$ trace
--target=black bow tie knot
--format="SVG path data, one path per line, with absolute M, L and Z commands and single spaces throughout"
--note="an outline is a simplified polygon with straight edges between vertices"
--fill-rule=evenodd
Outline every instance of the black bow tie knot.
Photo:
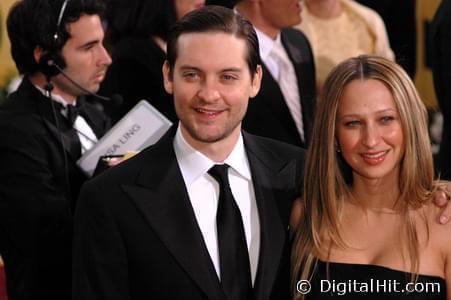
M 66 113 L 66 117 L 69 122 L 72 126 L 79 115 L 83 116 L 84 108 L 84 106 L 78 101 L 76 106 L 68 104 L 65 109 Z

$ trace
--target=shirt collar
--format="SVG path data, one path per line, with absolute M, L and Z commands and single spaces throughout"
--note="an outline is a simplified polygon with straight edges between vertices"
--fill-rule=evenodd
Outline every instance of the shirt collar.
M 206 156 L 192 147 L 184 138 L 181 132 L 180 125 L 179 125 L 173 143 L 175 154 L 183 176 L 186 186 L 190 185 L 193 183 L 206 173 L 216 163 Z M 244 146 L 242 134 L 240 133 L 239 138 L 231 153 L 229 155 L 224 161 L 224 163 L 228 164 L 235 173 L 247 180 L 251 180 L 251 173 Z
M 76 106 L 76 100 L 70 104 L 61 96 L 60 95 L 51 93 L 51 97 L 53 101 L 57 102 L 63 105 L 64 108 L 68 107 L 67 106 L 67 105 L 71 105 Z M 36 85 L 34 85 L 36 89 L 37 89 L 46 97 L 48 97 L 48 91 L 47 91 L 40 87 Z
M 254 27 L 254 28 L 256 32 L 259 43 L 260 48 L 260 55 L 262 59 L 262 60 L 266 60 L 276 43 L 281 44 L 281 34 L 279 33 L 276 38 L 275 40 L 270 37 L 261 31 Z

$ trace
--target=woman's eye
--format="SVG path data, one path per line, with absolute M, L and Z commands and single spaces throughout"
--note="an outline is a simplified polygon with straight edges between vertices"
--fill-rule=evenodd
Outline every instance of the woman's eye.
M 360 125 L 360 121 L 356 120 L 351 120 L 353 121 L 349 121 L 345 122 L 345 126 L 348 127 L 354 127 Z
M 381 122 L 384 123 L 389 123 L 394 120 L 395 120 L 395 117 L 391 116 L 384 116 L 381 118 Z

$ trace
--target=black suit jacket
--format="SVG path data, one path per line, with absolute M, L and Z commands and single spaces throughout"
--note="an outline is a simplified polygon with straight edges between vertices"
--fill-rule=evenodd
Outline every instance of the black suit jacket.
M 4 259 L 9 299 L 69 299 L 71 290 L 71 266 L 72 210 L 81 185 L 87 179 L 76 165 L 69 151 L 69 145 L 64 138 L 62 146 L 58 127 L 55 123 L 50 100 L 45 97 L 25 78 L 19 88 L 0 108 L 0 252 Z M 108 126 L 106 118 L 87 103 L 86 107 L 87 121 L 99 138 Z M 57 112 L 60 130 L 67 127 L 66 120 Z M 63 156 L 63 147 L 67 154 Z
M 306 148 L 310 139 L 315 111 L 316 103 L 315 70 L 313 57 L 310 45 L 307 39 L 303 33 L 295 29 L 284 29 L 281 33 L 282 42 L 293 64 L 297 78 L 302 111 L 305 136 L 305 142 L 302 141 L 279 86 L 266 67 L 263 62 L 263 77 L 260 92 L 256 97 L 250 100 L 248 110 L 243 121 L 243 128 L 250 133 L 271 138 Z
M 73 266 L 74 271 L 73 300 L 106 299 L 110 300 L 145 299 L 224 299 L 216 273 L 199 229 L 173 149 L 173 131 L 169 131 L 159 142 L 128 161 L 105 172 L 83 186 L 75 218 L 74 261 Z M 300 148 L 243 133 L 245 146 L 250 164 L 259 214 L 261 230 L 260 256 L 254 291 L 254 299 L 289 299 L 289 286 L 290 247 L 288 237 L 288 221 L 292 202 L 299 193 L 298 186 L 303 168 L 304 152 Z
M 113 62 L 108 69 L 105 79 L 102 83 L 98 94 L 110 96 L 117 93 L 123 96 L 124 100 L 120 107 L 113 104 L 105 103 L 105 111 L 111 118 L 113 122 L 117 121 L 131 109 L 140 100 L 145 99 L 158 110 L 174 123 L 177 119 L 172 96 L 165 91 L 163 84 L 162 66 L 164 62 L 166 55 L 156 43 L 151 38 L 131 37 L 126 37 L 117 42 L 113 47 L 112 58 Z
M 433 76 L 435 89 L 440 108 L 442 112 L 444 120 L 443 126 L 442 139 L 440 146 L 440 151 L 438 155 L 437 168 L 440 173 L 442 179 L 451 179 L 451 90 L 450 86 L 451 80 L 451 59 L 450 55 L 451 47 L 451 0 L 443 0 L 436 13 L 431 28 L 431 51 Z

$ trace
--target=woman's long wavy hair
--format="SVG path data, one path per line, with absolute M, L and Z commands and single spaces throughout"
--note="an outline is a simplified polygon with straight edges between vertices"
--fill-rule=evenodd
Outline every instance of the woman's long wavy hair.
M 304 179 L 303 208 L 299 224 L 296 231 L 292 254 L 292 287 L 296 286 L 296 280 L 311 278 L 319 253 L 329 253 L 331 246 L 347 247 L 340 231 L 340 219 L 344 199 L 349 196 L 353 182 L 351 169 L 335 148 L 337 113 L 339 104 L 344 88 L 354 80 L 364 80 L 371 79 L 380 81 L 390 90 L 399 114 L 405 143 L 405 149 L 400 168 L 399 181 L 400 196 L 397 203 L 401 208 L 402 215 L 405 220 L 404 236 L 412 274 L 417 274 L 419 267 L 419 256 L 417 231 L 411 211 L 421 206 L 430 199 L 431 192 L 435 187 L 432 154 L 427 125 L 427 112 L 411 80 L 402 68 L 395 63 L 384 58 L 372 56 L 361 56 L 343 61 L 332 71 L 325 83 L 323 93 L 319 100 L 311 143 L 308 150 Z M 293 288 L 293 294 L 297 297 L 303 298 Z

